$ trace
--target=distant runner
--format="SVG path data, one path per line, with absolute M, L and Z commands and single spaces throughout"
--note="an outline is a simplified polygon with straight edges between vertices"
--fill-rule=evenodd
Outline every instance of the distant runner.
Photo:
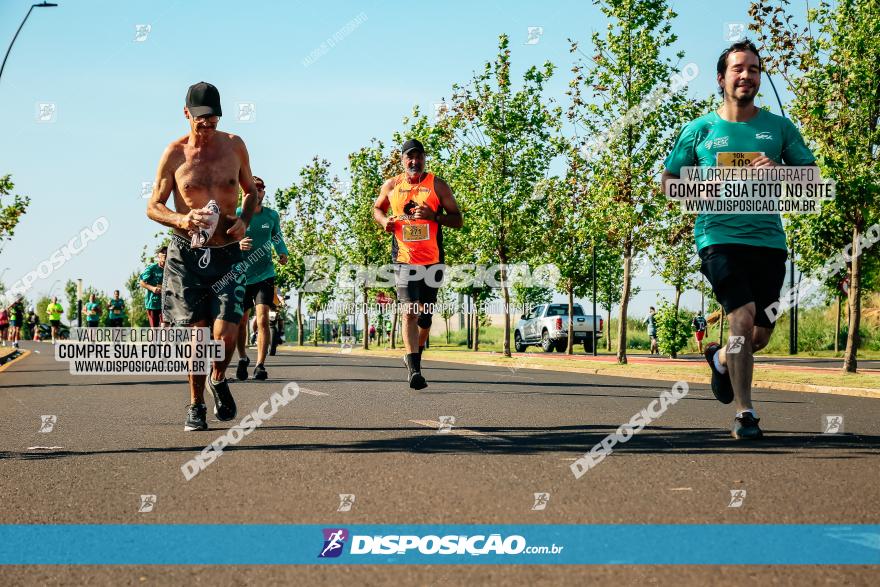
M 110 327 L 122 327 L 126 312 L 125 305 L 125 301 L 121 299 L 119 289 L 114 290 L 114 297 L 109 301 L 108 308 L 108 316 L 107 325 Z
M 254 371 L 254 379 L 265 380 L 268 376 L 264 364 L 270 343 L 270 310 L 276 310 L 275 279 L 275 270 L 272 258 L 272 249 L 278 254 L 278 263 L 285 265 L 288 259 L 288 251 L 282 237 L 279 214 L 275 211 L 263 205 L 266 189 L 264 180 L 254 175 L 254 181 L 258 191 L 257 205 L 245 237 L 239 244 L 245 256 L 247 286 L 245 294 L 244 313 L 238 335 L 237 346 L 239 357 L 236 373 L 237 380 L 247 380 L 250 361 L 247 355 L 246 326 L 250 312 L 255 309 L 255 324 L 257 335 L 257 361 Z M 240 215 L 240 208 L 235 212 Z
M 89 301 L 85 306 L 86 322 L 87 327 L 98 327 L 101 313 L 101 305 L 96 299 L 96 294 L 90 294 Z
M 156 262 L 146 267 L 139 277 L 139 286 L 147 290 L 145 296 L 145 308 L 147 312 L 150 327 L 155 328 L 163 325 L 162 314 L 162 284 L 168 246 L 161 246 L 156 253 Z
M 404 339 L 409 387 L 418 390 L 428 386 L 421 372 L 421 357 L 430 332 L 438 288 L 442 282 L 444 257 L 441 227 L 461 228 L 462 216 L 448 183 L 432 174 L 425 172 L 425 153 L 423 145 L 417 140 L 409 139 L 401 147 L 401 159 L 405 172 L 385 182 L 374 205 L 374 217 L 384 230 L 393 234 L 392 247 L 392 261 L 395 265 L 395 275 L 398 300 L 404 306 Z M 424 277 L 415 276 L 416 271 L 424 271 Z
M 46 309 L 51 328 L 51 338 L 52 344 L 55 344 L 59 332 L 61 316 L 64 313 L 63 306 L 57 302 L 57 296 L 53 296 L 52 300 Z
M 707 322 L 702 312 L 699 312 L 692 322 L 692 326 L 694 330 L 696 340 L 700 354 L 703 354 L 703 346 L 702 342 L 707 329 Z

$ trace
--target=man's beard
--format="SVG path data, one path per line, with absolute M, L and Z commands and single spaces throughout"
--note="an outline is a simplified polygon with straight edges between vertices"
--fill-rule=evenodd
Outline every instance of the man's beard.
M 749 105 L 753 103 L 758 92 L 758 86 L 753 86 L 743 89 L 747 89 L 751 92 L 747 95 L 737 96 L 735 92 L 736 92 L 737 86 L 734 86 L 734 93 L 730 94 L 735 102 L 740 106 L 744 106 Z
M 411 175 L 415 175 L 420 174 L 424 172 L 424 166 L 420 165 L 412 165 L 407 167 L 407 172 Z

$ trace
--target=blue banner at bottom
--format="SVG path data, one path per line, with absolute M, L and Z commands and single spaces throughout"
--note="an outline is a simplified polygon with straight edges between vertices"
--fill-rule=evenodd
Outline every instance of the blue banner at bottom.
M 755 565 L 880 564 L 880 525 L 362 525 L 188 525 L 142 524 L 134 525 L 0 525 L 0 564 L 57 565 L 79 564 L 102 565 L 198 565 L 207 564 L 252 565 L 347 564 L 528 564 Z

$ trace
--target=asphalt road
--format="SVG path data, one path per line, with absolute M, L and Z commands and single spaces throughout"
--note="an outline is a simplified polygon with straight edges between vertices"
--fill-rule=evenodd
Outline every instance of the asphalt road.
M 880 523 L 880 440 L 880 402 L 865 398 L 757 390 L 755 394 L 766 437 L 759 445 L 731 440 L 732 408 L 717 403 L 706 385 L 691 384 L 689 394 L 581 479 L 575 479 L 568 465 L 668 388 L 669 383 L 547 371 L 446 363 L 424 360 L 429 388 L 417 393 L 406 388 L 401 359 L 366 357 L 342 353 L 284 354 L 269 359 L 269 381 L 232 383 L 241 418 L 292 380 L 306 391 L 190 482 L 184 480 L 179 467 L 232 424 L 216 422 L 209 410 L 209 432 L 185 434 L 183 427 L 188 391 L 183 378 L 71 376 L 65 363 L 56 363 L 47 343 L 24 343 L 25 348 L 41 350 L 9 366 L 0 376 L 3 433 L 0 442 L 0 524 L 164 523 L 169 524 L 263 523 L 272 524 L 705 524 L 730 523 L 831 524 Z M 311 584 L 448 584 L 475 583 L 552 585 L 596 580 L 694 585 L 740 584 L 749 578 L 761 584 L 870 584 L 877 579 L 876 567 L 850 566 L 804 567 L 691 566 L 351 567 L 79 567 L 0 567 L 0 582 L 7 584 L 288 584 L 295 580 Z M 835 436 L 820 433 L 824 414 L 843 414 L 845 435 Z M 338 513 L 339 493 L 357 496 L 351 511 Z M 456 418 L 452 434 L 437 434 L 441 415 Z M 138 512 L 143 494 L 158 496 L 152 513 Z M 533 512 L 535 492 L 550 493 L 548 508 Z M 729 507 L 734 488 L 747 490 L 742 507 Z M 42 415 L 57 416 L 51 433 L 39 433 Z

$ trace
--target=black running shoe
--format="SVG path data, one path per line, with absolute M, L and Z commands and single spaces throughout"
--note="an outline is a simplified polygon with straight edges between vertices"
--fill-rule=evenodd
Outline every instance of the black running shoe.
M 205 404 L 192 404 L 187 407 L 187 415 L 184 428 L 185 431 L 194 431 L 207 430 L 208 428 L 206 418 L 207 410 Z
M 427 383 L 425 379 L 420 372 L 416 371 L 417 372 L 411 372 L 408 377 L 408 380 L 410 388 L 415 390 L 419 390 L 423 389 L 427 387 Z
M 216 384 L 211 379 L 210 374 L 206 379 L 208 388 L 211 392 L 214 400 L 214 413 L 218 420 L 223 421 L 228 421 L 234 419 L 237 413 L 237 410 L 235 402 L 226 379 Z
M 760 419 L 753 416 L 749 411 L 740 416 L 735 418 L 734 426 L 732 432 L 732 436 L 737 439 L 753 440 L 762 438 L 763 434 L 758 424 Z
M 259 380 L 266 380 L 268 376 L 267 371 L 262 363 L 255 366 L 254 375 L 254 379 Z
M 239 359 L 236 371 L 236 379 L 240 381 L 245 381 L 248 377 L 248 369 L 250 362 L 249 357 L 245 357 Z
M 713 393 L 717 400 L 724 404 L 728 404 L 732 402 L 734 398 L 734 393 L 731 382 L 729 372 L 723 374 L 718 371 L 714 364 L 714 355 L 721 349 L 718 344 L 713 342 L 709 344 L 705 350 L 704 355 L 712 370 L 711 386 Z

